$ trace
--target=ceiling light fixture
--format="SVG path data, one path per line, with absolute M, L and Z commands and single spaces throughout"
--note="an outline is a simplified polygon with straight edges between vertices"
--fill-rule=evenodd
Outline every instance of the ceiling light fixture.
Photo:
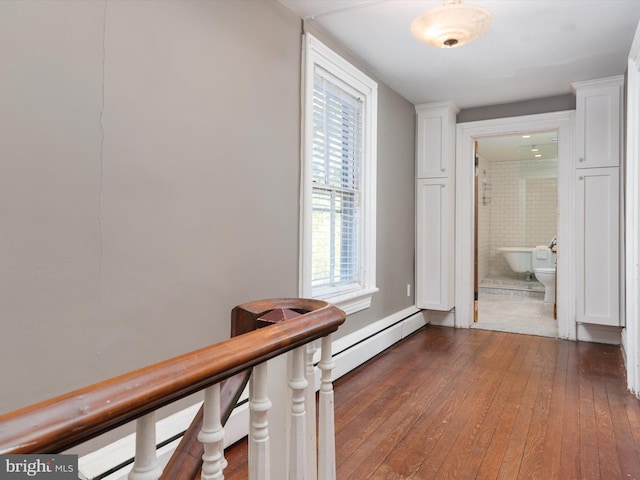
M 486 9 L 471 5 L 462 5 L 461 0 L 444 0 L 443 6 L 427 11 L 413 21 L 411 25 L 411 32 L 420 40 L 434 46 L 444 48 L 458 47 L 475 39 L 488 30 L 492 20 L 492 15 Z

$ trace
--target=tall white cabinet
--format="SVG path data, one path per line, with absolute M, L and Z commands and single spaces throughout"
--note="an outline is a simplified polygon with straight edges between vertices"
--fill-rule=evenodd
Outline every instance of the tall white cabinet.
M 577 323 L 623 327 L 620 308 L 621 300 L 620 278 L 621 254 L 621 209 L 622 201 L 621 177 L 623 76 L 609 78 L 573 84 L 576 94 L 576 162 L 574 171 L 576 182 L 576 225 L 575 236 L 576 282 L 576 319 Z
M 417 121 L 416 142 L 416 306 L 427 310 L 448 311 L 454 307 L 454 262 L 455 244 L 454 235 L 455 213 L 455 140 L 456 114 L 460 111 L 452 101 L 416 106 Z

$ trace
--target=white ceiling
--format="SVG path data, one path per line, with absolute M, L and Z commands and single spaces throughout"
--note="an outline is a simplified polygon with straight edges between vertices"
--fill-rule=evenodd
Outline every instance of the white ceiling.
M 568 94 L 572 92 L 571 83 L 622 74 L 626 71 L 627 57 L 640 16 L 640 0 L 463 0 L 463 2 L 484 7 L 494 15 L 493 24 L 485 35 L 467 45 L 450 49 L 440 49 L 421 43 L 411 35 L 410 26 L 413 19 L 426 10 L 443 5 L 441 0 L 278 0 L 351 54 L 365 63 L 379 79 L 414 104 L 453 100 L 463 109 Z

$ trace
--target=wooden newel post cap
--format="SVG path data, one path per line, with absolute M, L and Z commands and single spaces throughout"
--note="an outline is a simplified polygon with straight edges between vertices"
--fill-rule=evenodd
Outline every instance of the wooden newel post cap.
M 301 314 L 293 310 L 285 308 L 277 308 L 268 312 L 256 320 L 256 324 L 257 328 L 261 328 L 278 323 L 300 316 Z

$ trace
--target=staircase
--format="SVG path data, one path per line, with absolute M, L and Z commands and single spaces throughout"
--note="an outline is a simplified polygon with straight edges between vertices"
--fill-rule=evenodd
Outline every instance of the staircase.
M 286 383 L 288 387 L 288 438 L 285 445 L 277 444 L 273 448 L 287 448 L 287 478 L 291 480 L 335 479 L 335 442 L 334 438 L 331 336 L 345 320 L 345 313 L 324 301 L 305 299 L 273 299 L 250 302 L 236 307 L 231 312 L 231 338 L 223 342 L 116 377 L 0 416 L 0 454 L 72 453 L 73 447 L 126 423 L 136 420 L 136 453 L 129 480 L 161 480 L 223 479 L 226 462 L 223 454 L 224 426 L 245 387 L 249 382 L 249 479 L 270 479 L 270 454 L 269 413 L 272 405 L 267 393 L 267 361 L 282 355 L 290 355 Z M 158 466 L 155 439 L 155 410 L 196 392 L 203 392 L 205 401 L 164 469 Z M 321 344 L 320 361 L 316 364 L 320 374 L 320 386 L 316 432 L 315 366 L 316 340 Z

